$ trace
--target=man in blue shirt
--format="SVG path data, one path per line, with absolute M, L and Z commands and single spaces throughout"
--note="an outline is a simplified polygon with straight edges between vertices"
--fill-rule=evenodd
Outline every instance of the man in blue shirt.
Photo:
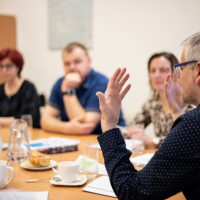
M 99 107 L 99 102 L 95 92 L 100 91 L 105 92 L 107 86 L 108 80 L 105 76 L 91 69 L 91 60 L 88 54 L 86 47 L 78 43 L 71 43 L 65 47 L 62 54 L 65 76 L 59 79 L 55 84 L 52 89 L 49 101 L 41 120 L 41 125 L 43 129 L 50 131 L 58 132 L 68 134 L 79 134 L 81 135 L 93 133 L 96 134 L 101 134 L 101 128 L 100 123 L 101 115 Z M 122 111 L 120 114 L 118 125 L 125 126 L 125 122 L 123 118 Z M 60 116 L 61 120 L 57 118 Z
M 103 154 L 106 168 L 109 176 L 112 187 L 119 200 L 161 200 L 166 199 L 182 191 L 187 200 L 200 200 L 200 172 L 199 168 L 200 164 L 200 79 L 200 31 L 186 39 L 183 43 L 184 48 L 181 57 L 181 63 L 174 66 L 176 74 L 172 76 L 169 72 L 169 67 L 166 67 L 168 74 L 166 78 L 165 89 L 166 96 L 168 103 L 174 122 L 170 131 L 158 150 L 146 166 L 142 170 L 137 171 L 129 160 L 131 153 L 126 147 L 124 140 L 121 135 L 120 131 L 116 128 L 116 124 L 119 114 L 121 102 L 124 97 L 130 88 L 129 84 L 123 91 L 122 88 L 129 76 L 127 73 L 124 77 L 126 69 L 117 69 L 109 82 L 105 95 L 99 92 L 97 94 L 99 98 L 102 117 L 101 121 L 103 133 L 98 138 Z M 186 104 L 196 105 L 198 107 L 184 114 L 184 108 Z

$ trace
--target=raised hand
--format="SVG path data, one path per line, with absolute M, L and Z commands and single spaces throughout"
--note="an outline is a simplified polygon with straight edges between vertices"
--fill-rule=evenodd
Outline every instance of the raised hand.
M 184 109 L 185 105 L 181 100 L 181 90 L 178 82 L 178 78 L 174 72 L 173 77 L 171 73 L 170 75 L 169 67 L 167 65 L 166 69 L 167 73 L 165 85 L 165 96 L 168 102 L 169 107 L 174 120 L 178 117 L 184 113 Z M 173 116 L 175 113 L 175 117 Z
M 122 100 L 125 96 L 129 90 L 131 86 L 130 84 L 126 86 L 124 90 L 122 91 L 121 92 L 122 88 L 128 79 L 129 78 L 129 74 L 125 75 L 126 69 L 124 68 L 121 70 L 119 67 L 112 76 L 109 81 L 105 94 L 98 92 L 95 94 L 98 96 L 100 104 L 100 109 L 102 114 L 101 117 L 101 124 L 103 132 L 104 132 L 113 128 L 116 128 L 116 126 L 118 122 L 120 113 L 120 109 Z

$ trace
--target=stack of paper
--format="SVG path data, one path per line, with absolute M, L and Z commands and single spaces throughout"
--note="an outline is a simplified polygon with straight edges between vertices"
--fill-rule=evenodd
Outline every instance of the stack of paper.
M 56 137 L 50 137 L 50 138 L 34 140 L 29 142 L 31 150 L 35 150 L 49 148 L 61 147 L 65 146 L 69 146 L 78 145 L 80 142 L 80 140 L 69 139 Z
M 151 153 L 145 153 L 147 154 L 143 154 L 143 155 L 131 158 L 130 159 L 131 163 L 133 163 L 135 165 L 141 166 L 145 166 L 150 160 L 153 156 L 155 154 Z
M 103 176 L 99 178 L 89 184 L 84 188 L 81 190 L 85 191 L 98 194 L 114 197 L 116 197 L 116 196 L 112 188 L 110 183 L 109 178 L 108 176 Z

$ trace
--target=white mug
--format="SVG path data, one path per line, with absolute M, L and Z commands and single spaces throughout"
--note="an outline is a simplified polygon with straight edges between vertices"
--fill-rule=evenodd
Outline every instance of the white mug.
M 59 163 L 58 164 L 58 169 L 57 174 L 60 175 L 61 178 L 63 182 L 70 183 L 75 182 L 78 174 L 82 172 L 80 171 L 79 170 L 79 164 L 73 161 L 64 161 Z M 56 172 L 56 170 L 53 171 Z
M 9 164 L 6 163 L 8 162 L 4 160 L 0 160 L 0 189 L 5 188 L 7 184 L 9 184 L 13 179 L 15 175 L 15 171 L 13 167 L 9 167 Z M 9 168 L 12 172 L 12 176 L 10 180 L 8 181 L 9 170 L 8 170 Z

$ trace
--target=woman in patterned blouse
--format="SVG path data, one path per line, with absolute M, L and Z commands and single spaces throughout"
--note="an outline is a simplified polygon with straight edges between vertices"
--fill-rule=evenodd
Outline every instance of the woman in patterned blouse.
M 32 115 L 33 121 L 33 127 L 39 128 L 40 126 L 39 98 L 38 97 L 37 92 L 33 84 L 21 77 L 21 71 L 23 67 L 24 61 L 22 55 L 16 50 L 7 48 L 0 51 L 0 73 L 3 77 L 5 82 L 4 84 L 0 85 L 0 125 L 4 126 L 8 126 L 10 122 L 16 118 L 20 118 L 24 114 L 28 114 Z
M 134 124 L 143 124 L 145 128 L 146 127 L 152 122 L 154 126 L 154 130 L 157 137 L 162 138 L 160 139 L 165 138 L 165 137 L 170 130 L 173 123 L 173 120 L 171 115 L 169 109 L 165 96 L 164 91 L 164 84 L 166 76 L 166 66 L 170 66 L 170 73 L 173 73 L 173 66 L 174 64 L 178 64 L 178 60 L 177 59 L 173 54 L 165 52 L 160 52 L 162 53 L 156 53 L 151 56 L 148 62 L 149 81 L 152 90 L 152 94 L 150 98 L 143 105 L 140 111 L 135 117 L 131 124 L 129 125 Z M 160 142 L 160 140 L 156 140 L 145 135 L 145 139 L 144 140 L 146 145 L 155 145 L 157 141 Z M 129 129 L 128 134 L 130 138 L 131 136 L 132 128 L 130 128 Z M 192 109 L 191 108 L 191 107 L 187 106 L 186 110 Z

